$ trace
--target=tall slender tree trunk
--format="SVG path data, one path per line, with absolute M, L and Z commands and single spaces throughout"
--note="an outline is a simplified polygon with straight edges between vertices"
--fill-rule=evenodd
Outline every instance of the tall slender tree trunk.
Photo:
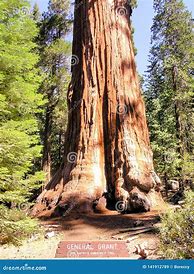
M 177 151 L 179 160 L 182 161 L 184 157 L 184 149 L 185 151 L 184 142 L 183 131 L 181 115 L 180 114 L 181 106 L 179 101 L 181 100 L 179 99 L 175 99 L 174 105 L 174 109 L 176 126 L 176 135 L 178 143 L 177 146 Z M 177 66 L 173 66 L 172 68 L 172 72 L 173 90 L 176 98 L 177 96 L 178 98 L 178 84 L 177 80 L 178 74 L 178 70 Z M 176 169 L 179 171 L 181 177 L 182 175 L 183 177 L 183 171 L 182 166 L 180 166 Z
M 40 196 L 34 209 L 34 215 L 46 210 L 52 212 L 58 209 L 77 207 L 81 211 L 92 210 L 93 202 L 97 200 L 106 192 L 116 201 L 116 209 L 123 208 L 129 211 L 148 211 L 153 206 L 161 202 L 159 191 L 160 180 L 154 171 L 152 153 L 150 146 L 148 130 L 146 120 L 144 103 L 141 95 L 135 63 L 130 22 L 131 8 L 125 1 L 107 0 L 88 0 L 81 1 L 75 0 L 75 7 L 73 46 L 73 55 L 72 78 L 68 94 L 69 113 L 66 137 L 64 161 L 59 170 Z
M 45 184 L 46 185 L 51 179 L 51 127 L 52 121 L 51 123 L 52 117 L 51 119 L 52 114 L 52 110 L 47 106 L 45 118 L 44 132 L 43 141 L 43 153 L 42 164 L 42 168 L 46 175 Z

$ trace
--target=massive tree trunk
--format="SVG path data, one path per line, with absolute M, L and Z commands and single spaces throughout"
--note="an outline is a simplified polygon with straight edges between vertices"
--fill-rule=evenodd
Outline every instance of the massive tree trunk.
M 60 209 L 61 213 L 68 208 L 72 209 L 75 207 L 81 211 L 91 210 L 94 204 L 106 191 L 111 199 L 115 201 L 116 209 L 131 211 L 148 211 L 153 206 L 160 202 L 160 195 L 158 191 L 159 179 L 154 171 L 152 153 L 150 146 L 148 130 L 146 120 L 144 103 L 142 99 L 134 58 L 130 22 L 131 8 L 125 1 L 111 0 L 75 0 L 75 12 L 73 42 L 72 71 L 72 78 L 68 94 L 69 113 L 66 137 L 64 161 L 57 173 L 40 196 L 34 209 L 34 215 L 46 210 L 52 212 Z

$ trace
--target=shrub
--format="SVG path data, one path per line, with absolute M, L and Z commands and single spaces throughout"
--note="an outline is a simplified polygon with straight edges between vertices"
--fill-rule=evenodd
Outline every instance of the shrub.
M 26 216 L 26 214 L 20 210 L 16 209 L 9 209 L 4 206 L 0 205 L 0 244 L 12 244 L 17 245 L 21 244 L 21 241 L 27 237 L 31 237 L 34 233 L 38 233 L 40 230 L 38 226 L 38 223 L 36 219 L 31 219 L 30 217 Z
M 182 208 L 175 211 L 171 210 L 167 213 L 162 216 L 162 225 L 160 231 L 161 250 L 164 257 L 170 259 L 190 259 L 194 257 L 194 249 L 193 245 L 194 235 L 194 192 L 189 191 L 185 193 L 185 200 L 184 205 Z

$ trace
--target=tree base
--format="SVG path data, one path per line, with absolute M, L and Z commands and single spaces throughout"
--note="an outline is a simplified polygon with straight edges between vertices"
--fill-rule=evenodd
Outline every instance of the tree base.
M 146 193 L 140 190 L 136 187 L 134 187 L 131 192 L 127 195 L 126 199 L 116 199 L 108 193 L 103 193 L 98 189 L 94 192 L 79 191 L 69 192 L 63 192 L 60 194 L 55 190 L 49 190 L 42 193 L 43 197 L 39 197 L 38 201 L 34 207 L 31 213 L 32 216 L 43 217 L 57 217 L 64 216 L 68 215 L 72 213 L 81 213 L 85 214 L 98 213 L 102 213 L 108 210 L 115 210 L 122 214 L 131 213 L 147 212 L 157 207 L 162 209 L 164 202 L 160 193 L 153 189 Z

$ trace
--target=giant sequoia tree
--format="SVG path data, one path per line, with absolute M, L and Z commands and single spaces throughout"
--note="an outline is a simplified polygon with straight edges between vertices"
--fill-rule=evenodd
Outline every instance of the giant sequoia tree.
M 147 211 L 153 206 L 160 201 L 158 190 L 160 181 L 154 171 L 152 153 L 150 146 L 145 114 L 145 109 L 140 90 L 134 58 L 130 20 L 132 10 L 130 5 L 124 1 L 108 0 L 110 1 L 96 0 L 85 1 L 75 0 L 73 43 L 72 68 L 72 78 L 68 93 L 69 116 L 66 137 L 64 161 L 56 174 L 39 197 L 33 213 L 52 212 L 59 208 L 73 209 L 74 206 L 80 210 L 90 210 L 95 202 L 106 192 L 115 203 L 117 208 L 126 208 L 130 211 Z

